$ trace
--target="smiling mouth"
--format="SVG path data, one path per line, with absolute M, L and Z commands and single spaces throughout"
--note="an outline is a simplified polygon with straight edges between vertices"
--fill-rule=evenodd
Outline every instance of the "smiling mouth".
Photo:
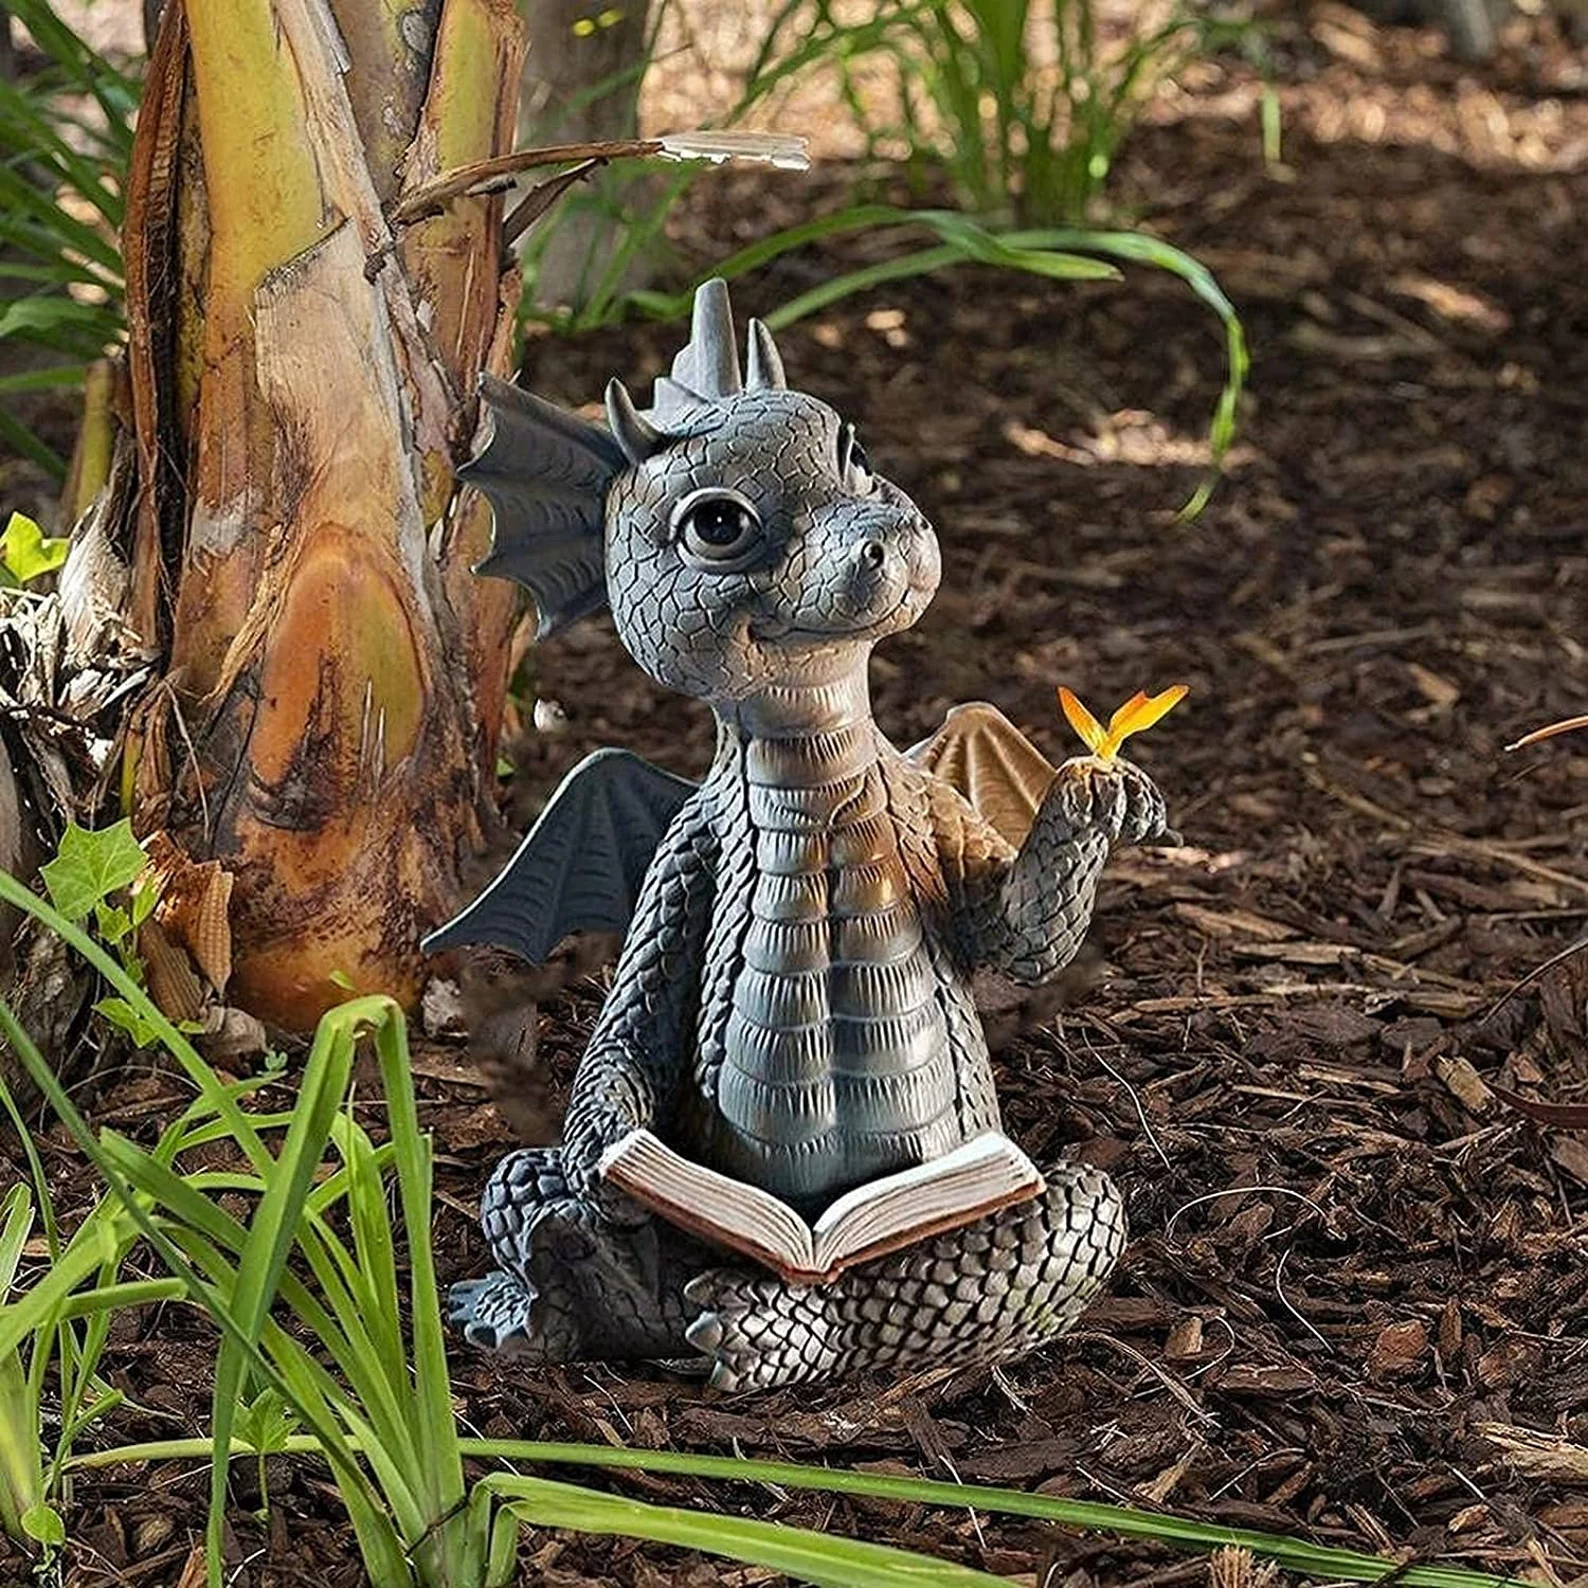
M 816 627 L 801 625 L 775 627 L 752 624 L 750 628 L 751 638 L 762 643 L 781 644 L 793 641 L 816 643 L 843 640 L 861 640 L 883 636 L 900 614 L 925 592 L 911 585 L 889 610 L 865 623 L 849 627 Z

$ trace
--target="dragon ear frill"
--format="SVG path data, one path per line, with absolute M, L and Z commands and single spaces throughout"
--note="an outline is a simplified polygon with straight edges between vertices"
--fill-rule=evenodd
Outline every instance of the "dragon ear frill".
M 608 428 L 591 424 L 503 380 L 482 375 L 479 390 L 485 413 L 485 439 L 473 458 L 459 470 L 459 478 L 483 493 L 492 505 L 495 523 L 493 549 L 476 571 L 513 579 L 529 589 L 538 611 L 537 639 L 546 639 L 606 605 L 603 520 L 608 489 L 621 472 L 640 465 L 668 442 L 668 434 L 693 410 L 749 392 L 786 387 L 782 363 L 769 332 L 759 320 L 750 321 L 745 370 L 742 375 L 728 288 L 716 277 L 702 284 L 695 294 L 690 340 L 676 356 L 669 375 L 656 379 L 651 411 L 643 415 L 619 381 L 610 383 L 606 396 Z
M 536 637 L 542 639 L 599 610 L 606 602 L 603 520 L 606 492 L 614 478 L 629 465 L 615 436 L 505 381 L 482 375 L 479 391 L 487 414 L 487 437 L 475 456 L 459 470 L 459 478 L 485 494 L 493 510 L 495 525 L 492 553 L 477 567 L 479 573 L 515 579 L 530 591 L 540 616 Z

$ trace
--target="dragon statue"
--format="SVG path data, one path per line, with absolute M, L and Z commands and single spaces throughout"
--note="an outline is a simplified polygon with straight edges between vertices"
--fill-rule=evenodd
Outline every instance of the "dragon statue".
M 877 729 L 868 694 L 872 647 L 918 621 L 941 577 L 935 532 L 908 496 L 871 470 L 853 427 L 824 402 L 789 389 L 771 334 L 752 320 L 742 368 L 726 288 L 714 280 L 698 290 L 690 339 L 642 412 L 620 382 L 608 384 L 603 428 L 506 384 L 486 379 L 487 439 L 465 474 L 495 508 L 496 542 L 481 570 L 528 586 L 545 636 L 608 605 L 628 653 L 659 684 L 707 702 L 718 722 L 715 758 L 698 787 L 620 750 L 597 751 L 568 775 L 502 875 L 426 948 L 493 942 L 540 962 L 573 929 L 627 931 L 610 990 L 573 1084 L 561 1147 L 517 1150 L 492 1173 L 480 1215 L 497 1271 L 451 1290 L 451 1318 L 471 1342 L 538 1361 L 695 1357 L 720 1388 L 763 1388 L 878 1368 L 906 1371 L 1011 1358 L 1064 1334 L 1103 1282 L 1126 1241 L 1122 1198 L 1095 1167 L 1047 1166 L 1039 1195 L 812 1284 L 793 1284 L 654 1216 L 603 1178 L 603 1154 L 630 1131 L 646 1126 L 681 1153 L 814 1215 L 848 1189 L 941 1155 L 1000 1124 L 993 1069 L 969 984 L 979 969 L 1033 985 L 1055 976 L 1080 947 L 1109 847 L 1165 834 L 1165 801 L 1145 773 L 1128 762 L 1080 758 L 1055 768 L 992 706 L 960 706 L 932 739 L 902 754 Z

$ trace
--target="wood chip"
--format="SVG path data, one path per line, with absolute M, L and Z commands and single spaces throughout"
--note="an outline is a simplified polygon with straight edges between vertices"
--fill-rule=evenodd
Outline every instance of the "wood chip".
M 1478 1115 L 1485 1113 L 1495 1100 L 1493 1092 L 1467 1059 L 1456 1053 L 1439 1053 L 1432 1061 L 1432 1071 L 1469 1112 Z
M 1174 907 L 1175 915 L 1210 936 L 1222 939 L 1244 938 L 1265 942 L 1277 942 L 1298 935 L 1293 928 L 1241 909 L 1216 910 L 1190 902 L 1179 902 Z
M 1369 1355 L 1367 1365 L 1368 1377 L 1379 1380 L 1399 1376 L 1415 1370 L 1423 1361 L 1429 1345 L 1429 1329 L 1423 1321 L 1415 1319 L 1389 1325 L 1380 1332 Z
M 1555 1435 L 1497 1422 L 1480 1422 L 1473 1425 L 1473 1433 L 1497 1448 L 1506 1462 L 1521 1475 L 1557 1483 L 1588 1486 L 1588 1448 Z
M 1581 1185 L 1588 1186 L 1588 1146 L 1574 1136 L 1563 1136 L 1550 1141 L 1549 1156 L 1561 1170 Z
M 1179 1319 L 1171 1330 L 1164 1347 L 1164 1355 L 1168 1360 L 1177 1361 L 1199 1356 L 1203 1348 L 1204 1326 L 1200 1316 L 1191 1314 Z
M 218 994 L 224 994 L 232 970 L 232 941 L 229 923 L 229 908 L 234 878 L 218 861 L 194 862 L 165 832 L 155 832 L 146 842 L 150 869 L 160 893 L 154 916 L 171 940 L 185 949 L 197 968 Z
M 1300 1366 L 1244 1364 L 1233 1367 L 1219 1378 L 1217 1386 L 1224 1393 L 1268 1397 L 1283 1397 L 1315 1390 L 1318 1383 L 1312 1374 Z
M 1419 690 L 1436 712 L 1445 713 L 1461 699 L 1461 689 L 1458 685 L 1416 662 L 1408 662 L 1407 667 Z
M 162 1013 L 174 1021 L 195 1021 L 203 1014 L 206 1000 L 204 987 L 194 971 L 187 952 L 170 938 L 156 919 L 150 918 L 143 923 L 138 932 L 138 952 L 144 963 L 149 994 Z

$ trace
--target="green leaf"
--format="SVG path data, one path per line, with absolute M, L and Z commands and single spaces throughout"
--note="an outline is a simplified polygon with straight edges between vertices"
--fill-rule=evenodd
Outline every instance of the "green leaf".
M 101 901 L 94 906 L 95 927 L 103 941 L 114 947 L 119 947 L 132 929 L 132 921 L 130 915 L 116 906 Z
M 108 997 L 96 1002 L 95 1009 L 109 1024 L 126 1033 L 138 1049 L 143 1049 L 158 1040 L 161 1035 L 160 1028 L 142 1017 L 130 1003 L 120 997 Z
M 913 1552 L 828 1535 L 795 1526 L 660 1505 L 551 1480 L 511 1476 L 491 1476 L 483 1485 L 506 1499 L 508 1510 L 531 1525 L 572 1529 L 588 1533 L 633 1537 L 697 1549 L 769 1569 L 824 1588 L 1008 1588 L 1009 1579 Z
M 56 857 L 40 869 L 53 904 L 60 913 L 75 923 L 88 917 L 99 904 L 118 890 L 131 884 L 143 869 L 147 858 L 143 848 L 132 832 L 130 820 L 124 819 L 110 827 L 91 832 L 70 822 L 63 836 Z
M 81 303 L 74 299 L 50 294 L 35 294 L 15 300 L 0 312 L 0 337 L 36 336 L 66 328 L 94 327 L 97 331 L 104 323 L 103 309 L 97 304 Z
M 252 1402 L 239 1407 L 235 1424 L 237 1435 L 258 1453 L 279 1453 L 286 1450 L 288 1438 L 298 1429 L 299 1419 L 277 1390 L 267 1385 Z
M 130 924 L 134 927 L 140 926 L 148 919 L 159 900 L 160 888 L 152 877 L 145 877 L 134 883 L 131 895 L 131 915 Z
M 38 576 L 55 571 L 65 562 L 70 544 L 69 539 L 46 537 L 37 522 L 21 513 L 13 512 L 0 536 L 0 563 L 19 581 L 25 583 Z
M 40 1501 L 33 1504 L 23 1514 L 21 1520 L 23 1529 L 29 1537 L 42 1544 L 48 1549 L 58 1549 L 63 1547 L 66 1541 L 65 1523 L 59 1512 L 45 1502 Z

